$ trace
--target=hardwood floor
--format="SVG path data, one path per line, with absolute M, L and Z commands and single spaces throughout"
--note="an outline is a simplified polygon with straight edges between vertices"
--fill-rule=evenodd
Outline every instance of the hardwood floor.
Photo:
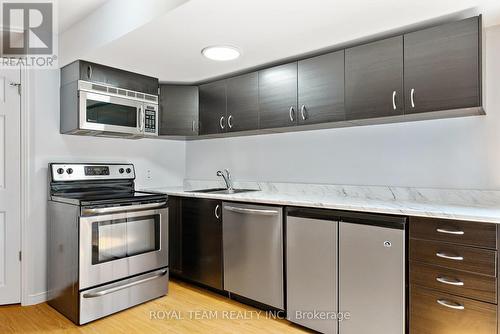
M 149 333 L 277 333 L 313 333 L 283 320 L 268 319 L 265 312 L 239 303 L 183 282 L 171 281 L 169 295 L 83 326 L 77 326 L 46 304 L 24 307 L 18 305 L 0 306 L 0 333 Z

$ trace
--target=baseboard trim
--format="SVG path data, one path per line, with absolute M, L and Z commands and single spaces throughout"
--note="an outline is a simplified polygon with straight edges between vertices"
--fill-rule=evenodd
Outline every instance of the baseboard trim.
M 29 294 L 26 299 L 26 300 L 23 301 L 22 306 L 36 305 L 37 304 L 43 303 L 47 301 L 48 295 L 47 291 L 43 292 L 42 292 L 34 294 Z

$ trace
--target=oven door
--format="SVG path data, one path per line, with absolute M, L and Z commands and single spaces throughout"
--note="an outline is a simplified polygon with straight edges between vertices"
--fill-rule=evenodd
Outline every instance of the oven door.
M 144 104 L 139 101 L 80 90 L 79 93 L 79 117 L 80 129 L 107 132 L 120 133 L 130 135 L 140 135 L 144 134 L 144 123 L 145 119 L 144 110 Z
M 84 217 L 80 217 L 79 227 L 80 231 L 79 278 L 80 290 L 88 288 L 168 266 L 168 208 L 163 209 L 135 211 Z

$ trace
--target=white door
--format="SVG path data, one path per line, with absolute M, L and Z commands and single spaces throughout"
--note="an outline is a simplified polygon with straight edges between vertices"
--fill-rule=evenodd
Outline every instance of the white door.
M 21 277 L 19 252 L 20 248 L 20 156 L 20 95 L 16 86 L 20 81 L 20 70 L 0 69 L 0 304 L 20 303 L 20 295 Z

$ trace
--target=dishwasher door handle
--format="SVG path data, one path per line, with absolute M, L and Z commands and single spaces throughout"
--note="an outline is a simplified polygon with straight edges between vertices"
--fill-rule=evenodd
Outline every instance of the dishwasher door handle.
M 224 206 L 224 209 L 230 211 L 237 213 L 246 214 L 253 214 L 257 215 L 274 216 L 279 215 L 279 211 L 275 210 L 257 209 L 252 209 L 239 207 L 229 206 Z

